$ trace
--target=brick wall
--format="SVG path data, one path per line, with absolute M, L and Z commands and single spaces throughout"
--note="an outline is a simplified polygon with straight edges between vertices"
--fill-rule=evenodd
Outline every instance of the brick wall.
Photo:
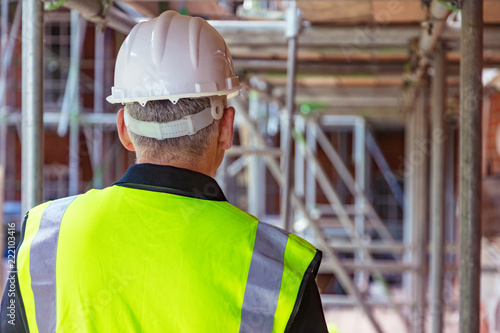
M 484 148 L 483 167 L 484 174 L 495 175 L 500 175 L 500 160 L 499 147 L 497 147 L 496 138 L 497 134 L 500 130 L 500 92 L 490 96 L 489 103 L 487 101 L 484 103 L 483 118 L 483 144 Z M 488 103 L 489 105 L 489 112 L 488 109 Z

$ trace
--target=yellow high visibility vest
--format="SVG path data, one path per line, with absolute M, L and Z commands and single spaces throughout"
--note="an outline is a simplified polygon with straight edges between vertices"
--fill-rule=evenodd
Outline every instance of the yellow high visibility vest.
M 24 239 L 18 253 L 18 272 L 19 284 L 30 332 L 260 332 L 284 332 L 288 322 L 294 315 L 293 311 L 304 275 L 317 269 L 317 250 L 303 239 L 261 222 L 225 201 L 204 200 L 171 194 L 117 186 L 113 186 L 102 190 L 92 190 L 80 196 L 61 199 L 43 204 L 31 210 L 26 221 Z

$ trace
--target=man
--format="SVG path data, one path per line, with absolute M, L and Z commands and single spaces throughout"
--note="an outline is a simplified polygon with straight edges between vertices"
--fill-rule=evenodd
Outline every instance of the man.
M 229 204 L 213 178 L 226 150 L 231 147 L 235 109 L 227 107 L 227 98 L 236 94 L 240 88 L 229 51 L 223 39 L 206 21 L 169 11 L 148 22 L 138 24 L 126 39 L 118 54 L 115 73 L 115 85 L 107 101 L 126 105 L 118 112 L 117 125 L 120 140 L 126 148 L 136 152 L 137 164 L 131 167 L 120 181 L 102 190 L 92 190 L 80 196 L 65 198 L 37 206 L 26 215 L 23 227 L 23 238 L 17 254 L 17 274 L 13 275 L 15 293 L 4 293 L 1 316 L 2 332 L 259 332 L 327 332 L 315 278 L 321 259 L 321 252 L 302 239 L 258 220 Z M 15 304 L 12 316 L 9 304 Z

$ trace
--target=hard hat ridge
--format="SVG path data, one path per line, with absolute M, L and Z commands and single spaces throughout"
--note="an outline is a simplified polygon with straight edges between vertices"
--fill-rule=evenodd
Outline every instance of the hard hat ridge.
M 168 35 L 169 29 L 170 24 L 175 15 L 175 13 L 169 11 L 164 15 L 162 15 L 155 19 L 154 20 L 156 21 L 151 38 L 152 62 L 158 69 L 161 65 L 161 60 L 164 56 L 166 43 L 166 37 Z M 163 32 L 162 34 L 158 33 L 154 33 L 154 31 Z
M 198 69 L 199 63 L 199 48 L 200 40 L 199 42 L 200 37 L 203 20 L 201 18 L 193 17 L 189 22 L 189 34 L 190 56 L 191 62 L 194 69 Z

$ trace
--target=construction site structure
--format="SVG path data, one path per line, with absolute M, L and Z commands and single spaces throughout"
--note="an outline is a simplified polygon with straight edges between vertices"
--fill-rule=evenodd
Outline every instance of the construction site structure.
M 22 217 L 30 208 L 42 202 L 111 185 L 134 163 L 134 155 L 122 148 L 116 133 L 116 107 L 104 101 L 111 91 L 114 63 L 119 46 L 134 24 L 169 9 L 204 17 L 224 36 L 233 56 L 235 67 L 245 87 L 240 96 L 230 101 L 236 110 L 234 147 L 227 152 L 216 177 L 229 201 L 261 219 L 301 235 L 323 251 L 324 257 L 318 279 L 326 314 L 352 307 L 362 313 L 367 326 L 349 326 L 361 332 L 395 332 L 395 328 L 411 332 L 500 332 L 500 155 L 500 2 L 495 0 L 461 1 L 416 0 L 302 1 L 197 1 L 67 0 L 63 1 L 1 0 L 0 13 L 1 58 L 0 79 L 0 220 L 5 227 L 0 231 L 0 248 L 7 248 L 11 234 L 19 235 Z M 350 329 L 338 322 L 340 333 Z M 382 319 L 384 311 L 390 313 L 391 320 Z M 330 321 L 341 320 L 333 313 Z

